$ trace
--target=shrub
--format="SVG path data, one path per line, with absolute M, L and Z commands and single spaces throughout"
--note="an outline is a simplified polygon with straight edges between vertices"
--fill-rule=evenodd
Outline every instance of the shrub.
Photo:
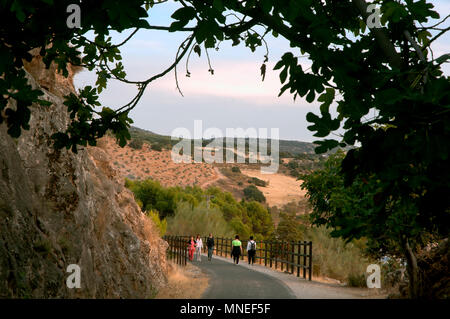
M 246 225 L 239 219 L 235 217 L 230 222 L 230 224 L 236 234 L 239 234 L 241 238 L 249 238 L 249 237 L 252 233 L 251 228 Z
M 359 274 L 350 274 L 347 279 L 348 286 L 353 287 L 367 287 L 366 278 L 366 277 L 363 272 Z
M 263 180 L 259 179 L 255 177 L 253 177 L 247 181 L 249 182 L 247 183 L 253 184 L 257 186 L 266 187 L 268 183 Z
M 318 265 L 314 270 L 320 275 L 336 279 L 349 284 L 356 284 L 361 281 L 361 275 L 364 276 L 366 269 L 369 264 L 373 263 L 363 256 L 362 249 L 357 246 L 365 246 L 360 243 L 351 242 L 347 244 L 340 238 L 332 238 L 329 230 L 323 226 L 317 227 L 306 228 L 304 237 L 313 242 L 314 264 Z
M 151 210 L 146 215 L 152 220 L 159 230 L 159 232 L 161 237 L 165 235 L 167 228 L 167 220 L 165 219 L 161 220 L 157 211 Z
M 297 220 L 295 214 L 282 212 L 280 215 L 280 220 L 277 226 L 276 232 L 276 236 L 278 240 L 291 241 L 298 241 L 303 239 L 303 236 L 300 223 Z
M 151 144 L 151 149 L 157 151 L 162 151 L 162 146 L 158 143 L 153 143 L 155 144 Z
M 299 166 L 298 162 L 297 162 L 293 160 L 291 160 L 287 165 L 290 169 L 294 170 L 298 168 Z
M 220 210 L 217 207 L 207 208 L 205 203 L 202 203 L 196 207 L 192 207 L 189 203 L 181 202 L 177 206 L 174 216 L 168 218 L 167 227 L 168 234 L 179 235 L 193 235 L 197 234 L 205 235 L 211 233 L 218 237 L 229 237 L 233 236 L 234 232 L 225 220 Z
M 231 193 L 223 191 L 215 187 L 210 187 L 206 191 L 196 186 L 192 187 L 188 186 L 184 188 L 178 187 L 162 187 L 159 182 L 150 179 L 142 181 L 136 181 L 126 180 L 125 186 L 133 191 L 136 200 L 143 211 L 157 210 L 161 219 L 174 215 L 179 206 L 184 202 L 188 204 L 190 208 L 194 208 L 200 205 L 206 206 L 205 198 L 210 195 L 210 208 L 218 210 L 225 222 L 234 233 L 238 233 L 243 236 L 248 236 L 252 234 L 256 237 L 261 238 L 265 238 L 270 236 L 273 230 L 273 223 L 269 211 L 262 205 L 255 201 L 244 201 L 238 202 Z
M 251 185 L 243 189 L 245 199 L 250 201 L 253 200 L 259 202 L 265 202 L 266 200 L 263 194 L 256 186 L 252 185 Z
M 237 166 L 233 166 L 231 169 L 232 172 L 235 173 L 241 173 L 241 171 L 239 167 Z

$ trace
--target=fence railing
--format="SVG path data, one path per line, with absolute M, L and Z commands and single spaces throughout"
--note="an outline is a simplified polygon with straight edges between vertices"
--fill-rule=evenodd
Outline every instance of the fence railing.
M 168 242 L 167 259 L 171 260 L 175 263 L 181 265 L 186 265 L 188 256 L 187 245 L 187 239 L 183 236 L 165 236 L 162 238 Z
M 312 241 L 306 241 L 291 242 L 287 241 L 256 241 L 257 247 L 255 257 L 255 263 L 277 270 L 279 270 L 310 280 L 312 279 Z M 164 238 L 169 244 L 168 253 L 168 257 L 178 264 L 185 265 L 187 261 L 188 252 L 187 251 L 189 236 L 164 236 Z M 215 245 L 213 254 L 224 257 L 231 257 L 232 243 L 232 238 L 214 238 Z M 244 253 L 242 257 L 243 262 L 248 258 L 246 249 L 248 240 L 241 240 Z M 202 237 L 203 245 L 202 251 L 206 254 L 207 250 L 206 244 L 207 236 Z

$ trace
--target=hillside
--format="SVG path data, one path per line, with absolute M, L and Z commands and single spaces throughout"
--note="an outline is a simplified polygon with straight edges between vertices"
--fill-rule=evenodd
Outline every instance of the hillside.
M 176 141 L 172 141 L 170 136 L 162 135 L 146 130 L 135 127 L 131 127 L 130 132 L 132 139 L 140 139 L 147 142 L 151 144 L 158 144 L 167 149 L 177 142 Z M 307 142 L 296 141 L 290 140 L 279 140 L 279 149 L 280 153 L 289 153 L 290 155 L 307 154 L 314 154 L 315 144 Z M 270 145 L 270 139 L 268 139 L 268 145 Z
M 230 193 L 239 200 L 244 198 L 244 189 L 254 184 L 254 177 L 268 182 L 266 186 L 256 185 L 259 190 L 265 195 L 267 206 L 276 206 L 280 207 L 291 202 L 296 202 L 304 200 L 304 192 L 300 188 L 301 181 L 296 180 L 295 175 L 288 165 L 294 159 L 286 159 L 286 164 L 281 164 L 279 172 L 275 174 L 262 175 L 259 169 L 261 164 L 239 164 L 225 163 L 221 164 L 195 163 L 174 163 L 171 158 L 170 150 L 164 147 L 168 147 L 166 137 L 132 127 L 132 141 L 124 148 L 119 147 L 113 137 L 104 137 L 98 143 L 98 147 L 105 151 L 111 159 L 111 165 L 118 171 L 120 176 L 133 180 L 141 180 L 150 179 L 159 181 L 161 185 L 166 187 L 175 186 L 198 186 L 204 189 L 213 186 Z M 166 145 L 158 150 L 153 149 L 155 144 Z M 134 145 L 136 138 L 145 141 L 138 145 Z M 239 173 L 231 170 L 235 166 L 240 168 Z M 306 154 L 316 160 L 317 155 L 313 154 Z M 308 167 L 305 163 L 298 167 Z
M 129 146 L 122 148 L 117 144 L 113 138 L 105 137 L 98 142 L 98 146 L 107 152 L 111 159 L 111 165 L 118 171 L 121 176 L 131 179 L 151 179 L 159 181 L 164 186 L 200 186 L 209 181 L 215 179 L 217 175 L 211 165 L 204 163 L 174 163 L 171 158 L 171 154 L 169 150 L 164 150 L 158 151 L 151 149 L 150 144 L 144 143 L 140 149 L 136 149 Z

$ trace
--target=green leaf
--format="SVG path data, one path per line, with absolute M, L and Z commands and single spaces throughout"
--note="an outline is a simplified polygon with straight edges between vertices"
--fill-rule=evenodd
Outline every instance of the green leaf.
M 435 60 L 435 61 L 437 64 L 441 64 L 447 62 L 449 59 L 450 61 L 450 54 L 446 53 L 448 54 L 444 54 L 440 56 L 440 57 Z
M 201 49 L 199 45 L 198 44 L 193 47 L 193 51 L 198 54 L 199 58 L 201 55 Z
M 17 19 L 21 22 L 24 22 L 26 17 L 24 12 L 23 10 L 23 6 L 20 2 L 19 0 L 14 0 L 10 8 L 11 12 L 15 12 L 16 14 Z
M 214 7 L 217 11 L 221 12 L 225 9 L 224 6 L 224 5 L 222 0 L 213 0 L 213 5 L 212 3 L 213 9 Z
M 315 152 L 318 154 L 326 153 L 328 151 L 334 149 L 334 148 L 339 146 L 339 142 L 335 140 L 331 139 L 325 139 L 327 140 L 314 141 L 314 144 L 320 145 L 315 148 Z
M 261 66 L 260 71 L 261 71 L 262 81 L 264 81 L 266 73 L 266 65 L 264 62 Z
M 196 16 L 196 10 L 192 7 L 188 7 L 183 7 L 174 12 L 171 16 L 173 19 L 183 21 L 188 21 L 192 19 Z

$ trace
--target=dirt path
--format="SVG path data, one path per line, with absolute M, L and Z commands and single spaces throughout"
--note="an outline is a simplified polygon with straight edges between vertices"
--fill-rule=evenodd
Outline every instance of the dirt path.
M 214 178 L 206 182 L 201 185 L 201 188 L 205 189 L 212 185 L 214 183 L 221 179 L 227 178 L 220 172 L 220 170 L 216 167 L 214 167 L 214 171 L 216 175 Z

